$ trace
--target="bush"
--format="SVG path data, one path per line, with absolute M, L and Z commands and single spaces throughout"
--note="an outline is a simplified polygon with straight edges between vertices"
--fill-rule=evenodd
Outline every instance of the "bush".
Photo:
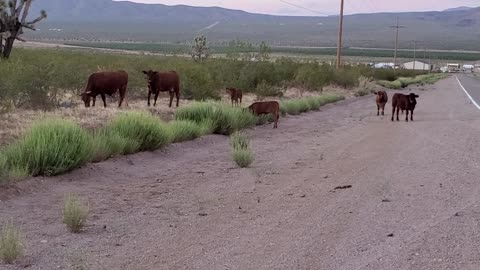
M 90 154 L 92 143 L 91 136 L 84 130 L 74 123 L 66 120 L 56 119 L 46 119 L 33 125 L 31 129 L 20 139 L 12 145 L 7 148 L 5 152 L 9 168 L 25 168 L 31 176 L 44 175 L 55 175 L 69 171 L 86 163 L 90 158 Z
M 22 237 L 19 228 L 10 222 L 4 225 L 1 232 L 0 239 L 0 257 L 4 263 L 9 264 L 13 264 L 15 260 L 19 257 L 23 255 L 23 250 Z
M 235 162 L 239 167 L 244 168 L 248 167 L 252 164 L 254 160 L 254 156 L 250 149 L 233 149 L 232 153 L 232 157 Z
M 255 92 L 257 96 L 264 97 L 283 97 L 283 91 L 279 88 L 268 84 L 264 81 L 262 81 L 257 87 Z
M 72 233 L 78 233 L 82 230 L 85 225 L 88 213 L 88 208 L 81 203 L 79 199 L 76 195 L 71 194 L 66 197 L 64 205 L 63 214 L 63 222 Z
M 229 135 L 238 130 L 255 125 L 256 121 L 256 117 L 246 110 L 229 106 L 225 104 L 210 102 L 200 103 L 195 103 L 187 107 L 178 108 L 175 118 L 177 120 L 189 120 L 198 123 L 209 121 L 213 128 L 213 132 L 217 134 Z
M 8 181 L 8 177 L 7 179 L 8 174 L 7 161 L 5 156 L 1 153 L 0 154 L 0 184 Z
M 230 140 L 230 144 L 232 148 L 232 157 L 233 159 L 239 167 L 244 168 L 248 167 L 254 162 L 254 157 L 252 152 L 249 147 L 249 140 L 247 136 L 243 133 L 239 132 L 236 132 L 231 135 Z
M 359 89 L 361 90 L 357 90 L 354 95 L 357 97 L 359 97 L 367 95 L 371 92 L 370 91 L 366 89 Z
M 314 110 L 318 110 L 322 106 L 326 104 L 336 102 L 345 98 L 343 96 L 331 95 L 320 95 L 322 96 L 317 96 L 300 99 L 295 99 L 282 101 L 280 104 L 280 112 L 284 115 L 288 114 L 293 115 L 297 115 L 309 111 Z
M 94 132 L 93 136 L 92 151 L 91 162 L 98 162 L 106 160 L 111 157 L 127 152 L 136 151 L 133 149 L 138 149 L 139 146 L 137 142 L 124 138 L 117 133 L 116 132 L 112 132 L 104 128 Z M 133 143 L 133 147 L 129 145 Z M 127 148 L 132 148 L 128 150 Z
M 156 118 L 152 115 L 147 113 L 129 112 L 116 116 L 105 128 L 110 132 L 117 134 L 127 142 L 123 150 L 123 154 L 130 154 L 141 151 L 152 151 L 167 146 L 172 140 L 172 134 L 167 124 Z
M 174 143 L 192 140 L 201 136 L 204 135 L 203 133 L 205 129 L 202 129 L 201 124 L 196 124 L 198 123 L 188 120 L 183 120 L 179 121 L 173 121 L 169 123 L 169 125 L 172 131 L 173 137 L 173 141 Z

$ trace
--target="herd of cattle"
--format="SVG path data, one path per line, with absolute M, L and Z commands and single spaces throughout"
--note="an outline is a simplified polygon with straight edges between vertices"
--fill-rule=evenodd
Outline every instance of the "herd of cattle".
M 106 100 L 106 95 L 113 96 L 118 90 L 120 98 L 118 107 L 121 107 L 127 93 L 128 75 L 126 71 L 121 70 L 119 71 L 112 71 L 98 72 L 94 73 L 89 76 L 87 85 L 84 91 L 80 95 L 86 107 L 95 106 L 96 98 L 99 94 L 103 101 L 105 107 L 107 107 Z M 176 97 L 176 106 L 179 107 L 180 91 L 180 79 L 178 75 L 175 71 L 161 72 L 150 70 L 141 72 L 146 75 L 148 90 L 148 98 L 147 105 L 151 107 L 151 95 L 154 94 L 154 106 L 156 106 L 157 100 L 160 92 L 168 92 L 170 97 L 169 107 L 172 107 L 173 98 Z M 247 108 L 255 115 L 272 114 L 274 121 L 274 128 L 277 128 L 278 119 L 280 114 L 279 103 L 275 101 L 266 101 L 262 102 L 255 102 Z M 231 97 L 232 105 L 240 106 L 241 104 L 243 95 L 241 90 L 233 88 L 225 88 Z
M 90 75 L 84 92 L 80 95 L 86 107 L 90 107 L 90 102 L 94 108 L 96 98 L 99 94 L 103 101 L 105 107 L 107 107 L 106 100 L 106 95 L 113 96 L 118 90 L 120 98 L 118 105 L 120 108 L 127 94 L 128 74 L 126 71 L 115 71 L 97 72 Z M 168 92 L 170 97 L 169 107 L 172 107 L 173 98 L 176 97 L 176 106 L 179 107 L 180 91 L 180 79 L 178 75 L 175 71 L 161 72 L 150 70 L 141 72 L 146 75 L 148 90 L 148 98 L 147 105 L 151 107 L 151 95 L 154 94 L 154 106 L 156 106 L 157 100 L 160 92 Z M 397 121 L 399 121 L 399 111 L 402 110 L 402 114 L 406 110 L 406 122 L 410 112 L 410 120 L 413 120 L 413 112 L 417 103 L 416 100 L 419 96 L 412 93 L 407 95 L 396 93 L 392 99 L 392 121 L 394 121 L 395 110 L 397 114 Z M 265 101 L 261 102 L 255 102 L 248 107 L 249 111 L 256 115 L 269 114 L 273 114 L 274 128 L 278 128 L 278 121 L 280 114 L 280 107 L 278 101 Z M 376 91 L 377 115 L 380 115 L 380 110 L 382 110 L 382 115 L 384 115 L 385 106 L 388 101 L 388 94 L 384 91 Z M 231 98 L 232 106 L 241 106 L 243 95 L 241 90 L 233 88 L 225 88 Z
M 392 116 L 391 121 L 394 121 L 395 111 L 397 115 L 397 121 L 399 121 L 399 111 L 401 110 L 403 115 L 406 110 L 406 120 L 408 123 L 408 117 L 410 112 L 410 120 L 413 121 L 413 113 L 417 103 L 416 98 L 420 97 L 413 93 L 406 95 L 398 93 L 394 93 L 392 100 Z M 380 115 L 380 111 L 381 109 L 384 116 L 385 106 L 388 101 L 388 94 L 384 91 L 373 92 L 376 96 L 377 110 L 377 116 Z

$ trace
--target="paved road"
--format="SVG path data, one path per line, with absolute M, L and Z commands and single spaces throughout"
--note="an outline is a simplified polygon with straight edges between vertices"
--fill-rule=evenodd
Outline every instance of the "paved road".
M 458 79 L 465 89 L 478 105 L 480 106 L 480 78 L 476 77 L 472 74 L 458 74 Z
M 86 269 L 255 269 L 370 270 L 480 270 L 480 112 L 472 105 L 454 78 L 449 78 L 424 91 L 415 91 L 420 96 L 414 122 L 391 122 L 388 115 L 378 118 L 372 96 L 324 108 L 319 112 L 281 119 L 277 131 L 266 125 L 249 131 L 256 158 L 253 168 L 238 169 L 232 164 L 227 137 L 211 136 L 170 147 L 166 152 L 142 153 L 87 166 L 70 174 L 51 179 L 38 178 L 23 183 L 19 188 L 23 194 L 3 201 L 0 208 L 0 220 L 12 219 L 23 226 L 27 250 L 23 265 L 30 265 L 29 269 L 68 269 L 73 257 L 82 258 L 87 265 Z M 90 214 L 86 231 L 78 235 L 69 234 L 61 222 L 61 205 L 66 192 L 75 192 L 90 202 Z M 352 188 L 334 190 L 338 185 Z M 5 269 L 25 269 L 14 266 Z

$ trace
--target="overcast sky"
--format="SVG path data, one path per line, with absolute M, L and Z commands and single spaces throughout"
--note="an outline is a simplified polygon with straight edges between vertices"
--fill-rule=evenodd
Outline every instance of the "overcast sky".
M 345 11 L 347 14 L 356 13 L 367 13 L 383 11 L 414 11 L 437 10 L 443 10 L 449 8 L 461 6 L 480 6 L 480 0 L 345 0 Z M 274 14 L 289 15 L 318 15 L 318 14 L 292 6 L 282 2 L 282 0 L 133 0 L 133 2 L 154 3 L 160 3 L 168 5 L 183 4 L 197 6 L 219 6 L 227 8 L 245 10 L 250 12 Z M 285 1 L 327 14 L 338 14 L 339 4 L 340 0 L 285 0 Z

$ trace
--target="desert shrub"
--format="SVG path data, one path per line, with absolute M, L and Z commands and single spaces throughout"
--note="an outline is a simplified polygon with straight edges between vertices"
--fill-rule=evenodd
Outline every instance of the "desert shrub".
M 293 115 L 297 115 L 301 113 L 301 104 L 296 100 L 287 100 L 280 103 L 280 110 L 282 114 L 283 115 L 288 114 Z
M 123 154 L 121 153 L 135 151 L 138 147 L 138 143 L 133 141 L 133 149 L 127 149 L 128 151 L 124 150 L 132 146 L 128 144 L 132 142 L 121 136 L 118 133 L 109 131 L 108 129 L 103 128 L 99 130 L 96 130 L 93 134 L 92 150 L 91 159 L 92 162 L 99 162 L 107 159 L 113 156 Z
M 187 99 L 200 100 L 205 100 L 212 99 L 216 100 L 220 99 L 217 87 L 208 68 L 200 63 L 192 63 L 194 62 L 181 65 L 181 84 L 182 97 Z
M 106 127 L 109 132 L 116 133 L 127 141 L 126 148 L 123 149 L 123 154 L 130 154 L 141 151 L 150 151 L 165 147 L 172 141 L 172 134 L 167 124 L 148 113 L 132 112 L 117 115 Z
M 239 108 L 235 108 L 224 104 L 212 102 L 205 102 L 203 103 L 195 103 L 187 107 L 178 108 L 175 118 L 178 120 L 189 120 L 197 123 L 201 123 L 209 120 L 211 125 L 214 127 L 213 132 L 219 134 L 228 135 L 236 131 L 256 124 L 256 117 L 246 110 L 243 110 Z
M 353 94 L 357 97 L 359 97 L 367 95 L 371 92 L 370 91 L 366 89 L 361 89 L 359 90 L 358 90 Z
M 7 222 L 2 228 L 0 236 L 0 257 L 4 263 L 9 264 L 13 264 L 17 258 L 23 255 L 23 247 L 22 238 L 21 234 L 20 229 L 11 222 Z
M 179 121 L 173 121 L 169 123 L 169 127 L 171 128 L 173 136 L 173 141 L 174 143 L 192 140 L 201 136 L 203 131 L 201 124 L 197 124 L 196 122 L 189 120 L 181 120 Z
M 359 77 L 361 76 L 357 69 L 349 68 L 345 68 L 340 70 L 336 70 L 332 79 L 332 83 L 342 87 L 345 88 L 351 88 L 359 85 Z
M 7 179 L 8 174 L 7 161 L 5 156 L 0 151 L 0 184 L 8 181 L 8 177 Z
M 297 99 L 285 100 L 280 103 L 280 112 L 284 115 L 288 114 L 293 115 L 297 115 L 309 111 L 314 110 L 318 110 L 322 106 L 326 104 L 336 102 L 345 98 L 343 96 L 331 95 L 319 95 L 321 96 L 305 97 L 307 98 Z
M 401 89 L 402 87 L 402 85 L 400 81 L 396 80 L 394 81 L 378 81 L 377 83 L 382 86 L 386 88 L 393 89 Z
M 257 87 L 255 91 L 256 95 L 262 97 L 282 97 L 284 93 L 283 92 L 279 87 L 276 87 L 268 84 L 264 81 L 262 81 Z
M 82 230 L 85 225 L 88 214 L 88 207 L 82 204 L 81 200 L 77 196 L 73 194 L 69 194 L 66 198 L 64 203 L 63 214 L 63 222 L 72 233 L 78 233 Z
M 249 139 L 244 133 L 240 132 L 236 132 L 231 135 L 230 140 L 230 144 L 232 148 L 232 157 L 235 162 L 239 167 L 244 168 L 248 167 L 252 164 L 254 160 L 254 156 L 249 146 Z
M 31 129 L 24 134 L 25 135 L 5 150 L 5 154 L 9 168 L 26 168 L 32 176 L 43 175 L 55 175 L 66 172 L 86 163 L 90 158 L 90 154 L 92 143 L 91 138 L 87 132 L 71 121 L 53 118 L 55 119 L 45 119 L 33 125 Z
M 303 64 L 297 71 L 295 78 L 295 82 L 305 88 L 311 90 L 322 90 L 324 86 L 329 85 L 333 77 L 334 73 L 333 69 L 330 66 L 326 65 L 319 66 L 318 63 L 310 63 L 308 64 Z

